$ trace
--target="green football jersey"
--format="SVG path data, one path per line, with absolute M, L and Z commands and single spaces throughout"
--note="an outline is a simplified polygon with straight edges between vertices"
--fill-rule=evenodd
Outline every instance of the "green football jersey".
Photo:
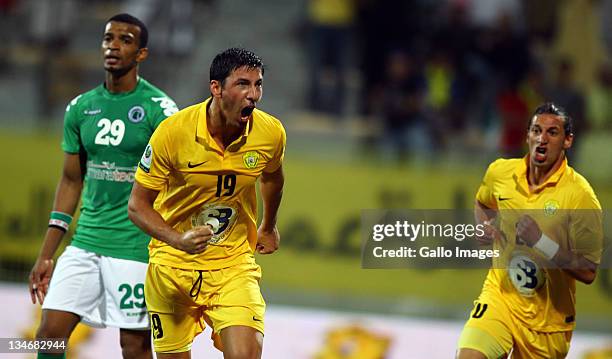
M 86 157 L 86 172 L 81 201 L 80 215 L 72 242 L 74 246 L 105 256 L 147 262 L 149 236 L 137 228 L 128 218 L 127 206 L 133 183 L 136 168 L 151 135 L 162 120 L 178 111 L 175 102 L 159 89 L 140 77 L 136 87 L 132 92 L 115 94 L 110 92 L 102 85 L 73 99 L 66 108 L 62 146 L 63 150 L 68 153 L 80 153 Z

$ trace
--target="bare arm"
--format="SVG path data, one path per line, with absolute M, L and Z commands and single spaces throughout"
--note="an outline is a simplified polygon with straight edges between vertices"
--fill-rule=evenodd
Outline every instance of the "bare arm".
M 583 256 L 561 248 L 553 258 L 553 262 L 562 267 L 564 271 L 577 280 L 586 284 L 590 284 L 596 279 L 597 264 L 594 263 L 587 259 Z
M 480 244 L 485 245 L 491 244 L 494 240 L 497 237 L 501 238 L 501 234 L 499 232 L 492 224 L 497 216 L 497 210 L 488 207 L 477 200 L 476 199 L 474 207 L 474 212 L 475 220 L 477 225 L 484 225 L 484 235 L 476 238 Z
M 485 221 L 490 223 L 496 219 L 497 215 L 497 210 L 488 207 L 477 200 L 476 199 L 474 209 L 474 213 L 477 224 L 481 224 L 485 222 Z
M 184 233 L 180 233 L 170 226 L 154 208 L 153 205 L 158 195 L 158 191 L 147 188 L 134 181 L 134 183 L 128 205 L 128 214 L 131 221 L 142 230 L 153 237 L 168 244 L 173 247 L 192 254 L 201 253 L 206 247 L 208 240 L 212 237 L 213 233 L 209 226 L 199 227 L 190 230 Z
M 64 236 L 64 231 L 54 227 L 49 227 L 46 233 L 36 262 L 29 276 L 29 286 L 32 302 L 35 304 L 37 299 L 42 304 L 46 295 L 53 268 L 53 257 Z M 79 202 L 80 197 L 83 186 L 83 180 L 81 163 L 79 154 L 72 154 L 66 153 L 65 156 L 62 174 L 56 189 L 53 210 L 73 215 Z
M 263 204 L 263 218 L 258 233 L 258 238 L 257 249 L 260 254 L 268 254 L 272 253 L 278 249 L 280 241 L 280 236 L 276 227 L 278 210 L 281 202 L 283 192 L 284 180 L 282 165 L 275 172 L 269 173 L 262 173 L 260 181 L 260 187 Z
M 559 247 L 558 250 L 552 259 L 553 262 L 575 279 L 586 284 L 590 284 L 595 280 L 597 268 L 597 264 L 590 261 L 580 254 Z M 517 234 L 528 246 L 532 247 L 541 239 L 542 232 L 534 219 L 527 215 L 523 215 L 517 224 Z

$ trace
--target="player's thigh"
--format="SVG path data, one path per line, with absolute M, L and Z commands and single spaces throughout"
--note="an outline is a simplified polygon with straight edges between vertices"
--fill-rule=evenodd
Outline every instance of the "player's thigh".
M 527 328 L 522 328 L 520 335 L 516 335 L 515 345 L 512 357 L 516 359 L 529 358 L 547 359 L 548 358 L 564 358 L 568 355 L 572 335 L 571 331 L 549 333 L 537 332 L 531 330 Z
M 466 348 L 462 348 L 457 351 L 456 359 L 488 359 L 487 356 L 480 351 L 478 350 Z M 507 358 L 507 356 L 502 356 L 503 359 Z
M 96 326 L 101 326 L 99 314 L 99 306 L 103 298 L 103 284 L 100 279 L 100 257 L 94 253 L 72 246 L 68 246 L 59 258 L 51 280 L 49 291 L 42 305 L 42 309 L 69 312 L 77 315 L 90 324 Z
M 513 338 L 512 329 L 509 325 L 512 321 L 510 315 L 506 306 L 499 301 L 492 299 L 479 299 L 475 304 L 468 320 L 465 325 L 458 342 L 458 358 L 479 358 L 475 352 L 482 353 L 484 357 L 489 359 L 506 357 L 512 348 L 513 344 Z
M 145 302 L 145 295 L 144 284 L 147 268 L 147 264 L 141 262 L 102 256 L 101 259 L 101 276 L 104 284 L 105 306 L 102 310 L 102 319 L 105 325 L 126 329 L 145 330 L 149 328 L 149 322 Z
M 171 353 L 156 353 L 156 355 L 157 359 L 191 359 L 191 352 L 187 351 L 189 352 Z
M 248 263 L 208 273 L 212 278 L 206 278 L 204 284 L 209 280 L 218 288 L 217 293 L 210 302 L 205 311 L 205 314 L 212 324 L 215 333 L 219 333 L 224 329 L 231 326 L 243 326 L 252 328 L 262 333 L 264 332 L 264 317 L 266 305 L 261 293 L 259 285 L 259 281 L 261 277 L 261 269 L 256 263 Z
M 154 348 L 157 353 L 175 354 L 189 352 L 194 338 L 205 329 L 202 309 L 198 308 L 189 298 L 189 291 L 193 284 L 193 272 L 155 264 L 149 264 L 145 281 L 145 293 L 150 320 Z
M 246 326 L 230 326 L 221 330 L 220 335 L 225 359 L 231 359 L 235 358 L 246 359 L 256 359 L 261 358 L 263 343 L 263 335 L 261 332 L 254 328 Z

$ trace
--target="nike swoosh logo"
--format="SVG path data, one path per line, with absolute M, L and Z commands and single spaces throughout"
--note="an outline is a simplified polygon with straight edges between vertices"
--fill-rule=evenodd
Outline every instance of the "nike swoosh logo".
M 512 198 L 510 197 L 504 197 L 498 196 L 498 200 L 501 201 L 509 200 Z
M 203 164 L 209 161 L 204 161 L 200 163 L 193 164 L 192 165 L 190 161 L 188 163 L 188 168 L 194 168 Z
M 254 316 L 251 318 L 255 321 L 261 322 L 262 320 L 257 318 Z

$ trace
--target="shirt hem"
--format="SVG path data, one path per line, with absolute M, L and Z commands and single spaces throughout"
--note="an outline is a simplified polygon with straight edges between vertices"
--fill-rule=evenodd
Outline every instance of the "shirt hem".
M 217 270 L 235 266 L 236 265 L 244 264 L 249 263 L 256 263 L 254 257 L 249 253 L 244 253 L 230 260 L 224 259 L 215 260 L 215 262 L 220 262 L 218 263 L 205 265 L 205 264 L 196 262 L 186 263 L 176 263 L 176 261 L 170 259 L 160 258 L 156 258 L 152 256 L 149 259 L 149 263 L 157 264 L 180 269 L 187 270 Z
M 96 254 L 104 256 L 118 259 L 129 260 L 144 263 L 148 263 L 148 259 L 145 257 L 140 257 L 125 255 L 118 254 L 114 251 L 110 250 L 110 251 L 99 247 L 93 246 L 76 241 L 73 240 L 70 244 L 71 245 L 78 248 L 92 252 Z

